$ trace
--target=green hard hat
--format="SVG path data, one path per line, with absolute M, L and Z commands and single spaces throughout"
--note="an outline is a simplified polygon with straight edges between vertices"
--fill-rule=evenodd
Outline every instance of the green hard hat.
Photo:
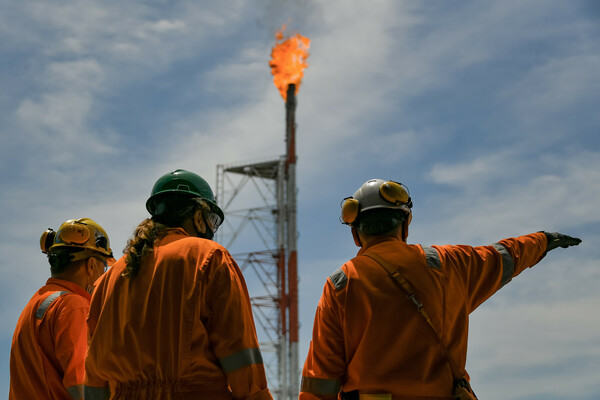
M 224 215 L 221 209 L 217 206 L 213 192 L 208 183 L 200 176 L 192 172 L 181 169 L 177 169 L 160 177 L 156 182 L 153 187 L 150 198 L 146 201 L 146 207 L 151 215 L 156 215 L 158 201 L 163 195 L 170 194 L 178 194 L 191 197 L 200 197 L 208 203 L 212 211 L 218 214 L 222 221 L 224 219 Z

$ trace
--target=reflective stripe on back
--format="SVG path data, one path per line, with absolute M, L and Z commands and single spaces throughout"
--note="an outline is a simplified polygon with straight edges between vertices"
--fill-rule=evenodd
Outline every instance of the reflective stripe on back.
M 44 299 L 38 308 L 36 312 L 36 318 L 41 319 L 42 319 L 46 311 L 51 304 L 59 297 L 70 292 L 65 291 L 56 291 L 58 292 L 54 292 Z
M 500 286 L 501 287 L 510 282 L 514 273 L 514 261 L 512 257 L 505 246 L 499 243 L 495 243 L 491 245 L 501 254 L 502 258 L 502 274 Z
M 108 387 L 100 387 L 84 386 L 84 390 L 85 396 L 83 397 L 87 400 L 105 400 L 110 398 L 110 391 Z
M 263 364 L 262 357 L 259 348 L 248 348 L 229 355 L 225 357 L 219 359 L 222 369 L 227 373 L 229 373 L 239 369 L 245 367 L 255 364 Z
M 373 394 L 359 393 L 359 400 L 392 400 L 392 396 L 390 393 L 380 394 Z
M 84 398 L 84 385 L 82 384 L 78 384 L 80 385 L 75 385 L 68 388 L 67 391 L 71 396 L 74 399 L 78 400 Z
M 342 268 L 339 268 L 329 276 L 329 278 L 337 291 L 338 291 L 344 288 L 347 284 L 348 279 Z
M 333 396 L 338 394 L 340 390 L 341 386 L 340 381 L 333 379 L 327 379 L 307 377 L 302 376 L 301 390 L 302 392 L 311 393 L 315 395 L 319 395 L 324 396 L 329 395 Z
M 421 245 L 422 248 L 425 254 L 428 267 L 433 268 L 439 270 L 441 269 L 441 261 L 439 255 L 439 254 L 435 248 L 429 246 L 425 246 Z

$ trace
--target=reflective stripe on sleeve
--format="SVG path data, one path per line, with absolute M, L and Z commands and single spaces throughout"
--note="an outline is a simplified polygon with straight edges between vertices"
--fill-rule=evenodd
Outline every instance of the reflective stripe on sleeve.
M 73 399 L 79 400 L 84 398 L 84 385 L 82 384 L 78 384 L 80 385 L 75 385 L 68 388 L 67 391 Z
M 36 318 L 41 319 L 42 319 L 46 311 L 51 304 L 59 297 L 70 292 L 65 291 L 58 291 L 51 294 L 42 301 L 36 312 Z
M 229 373 L 239 369 L 245 367 L 255 364 L 263 364 L 262 356 L 258 348 L 250 348 L 242 350 L 219 359 L 222 369 L 227 373 Z
M 334 286 L 337 292 L 338 291 L 344 288 L 347 284 L 348 279 L 342 268 L 338 268 L 335 272 L 330 275 L 329 278 Z
M 491 245 L 501 254 L 502 258 L 502 274 L 500 286 L 501 287 L 510 282 L 513 276 L 514 272 L 514 261 L 512 257 L 505 246 L 499 243 L 495 243 Z
M 106 400 L 110 398 L 110 391 L 108 387 L 100 387 L 84 386 L 85 400 Z
M 441 269 L 441 261 L 439 255 L 439 254 L 435 248 L 428 246 L 421 246 L 425 254 L 428 267 L 439 270 Z
M 306 377 L 302 376 L 301 390 L 302 392 L 311 393 L 315 395 L 319 395 L 323 396 L 330 395 L 336 395 L 339 393 L 341 386 L 340 380 Z

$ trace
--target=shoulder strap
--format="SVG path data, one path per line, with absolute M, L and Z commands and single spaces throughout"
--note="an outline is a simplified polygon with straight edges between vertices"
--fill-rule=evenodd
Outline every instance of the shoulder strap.
M 375 254 L 365 254 L 363 255 L 372 259 L 380 265 L 407 295 L 407 296 L 415 306 L 418 312 L 432 329 L 449 364 L 455 379 L 463 378 L 458 373 L 453 361 L 450 356 L 447 349 L 440 336 L 437 329 L 433 324 L 422 304 L 415 296 L 412 287 L 408 281 L 400 274 L 399 270 L 393 270 L 389 264 L 381 257 Z

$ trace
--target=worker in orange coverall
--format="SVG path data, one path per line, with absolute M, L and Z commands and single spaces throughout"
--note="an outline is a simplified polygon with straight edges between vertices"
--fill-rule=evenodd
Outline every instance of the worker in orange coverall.
M 141 222 L 128 242 L 124 255 L 98 283 L 93 297 L 88 321 L 89 343 L 86 365 L 85 399 L 179 399 L 230 399 L 271 400 L 256 334 L 249 297 L 242 273 L 226 249 L 211 239 L 224 218 L 222 210 L 217 206 L 211 188 L 203 178 L 189 171 L 177 170 L 159 177 L 145 206 L 152 217 Z
M 503 240 L 488 246 L 430 246 L 406 244 L 411 217 L 412 202 L 406 187 L 396 182 L 374 179 L 368 181 L 342 203 L 341 221 L 350 226 L 355 243 L 361 248 L 356 256 L 328 277 L 316 311 L 312 340 L 302 374 L 301 400 L 324 399 L 398 400 L 403 399 L 475 399 L 465 367 L 467 351 L 468 318 L 470 313 L 519 273 L 540 261 L 550 249 L 578 245 L 582 240 L 558 233 L 540 232 Z
M 34 294 L 20 316 L 13 337 L 10 358 L 10 380 L 9 399 L 18 400 L 83 399 L 84 363 L 87 341 L 87 331 L 86 322 L 94 281 L 104 273 L 109 261 L 114 261 L 108 238 L 103 228 L 91 219 L 83 218 L 64 222 L 56 233 L 51 228 L 43 233 L 40 242 L 42 251 L 47 254 L 51 271 L 51 278 Z

